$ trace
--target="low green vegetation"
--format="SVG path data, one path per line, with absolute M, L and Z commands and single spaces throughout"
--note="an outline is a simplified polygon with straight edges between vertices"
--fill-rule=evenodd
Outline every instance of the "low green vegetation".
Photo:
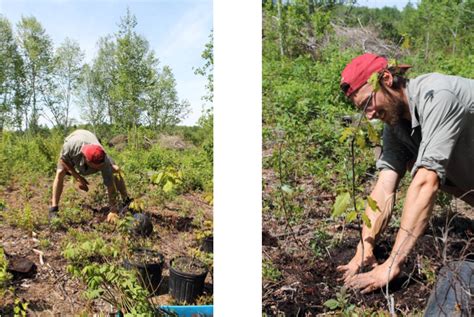
M 264 229 L 280 238 L 278 251 L 272 246 L 264 246 L 263 281 L 276 281 L 280 276 L 275 259 L 285 256 L 295 256 L 296 267 L 308 274 L 318 275 L 307 268 L 306 262 L 337 261 L 337 266 L 348 259 L 340 259 L 334 245 L 348 247 L 347 228 L 356 229 L 363 224 L 372 225 L 364 213 L 366 204 L 376 211 L 381 209 L 368 196 L 377 172 L 375 150 L 381 146 L 382 123 L 378 122 L 367 122 L 343 94 L 339 86 L 341 81 L 340 75 L 346 64 L 357 55 L 367 52 L 383 55 L 400 63 L 412 65 L 407 77 L 412 78 L 424 73 L 435 72 L 474 78 L 473 55 L 474 33 L 470 31 L 474 25 L 474 3 L 470 1 L 434 1 L 424 0 L 408 3 L 403 9 L 391 8 L 367 8 L 357 1 L 310 1 L 306 0 L 276 1 L 264 0 L 262 4 L 263 21 L 262 34 L 262 113 L 264 181 L 263 186 L 263 213 Z M 386 316 L 387 311 L 380 312 L 375 303 L 363 303 L 364 307 L 356 307 L 353 303 L 360 300 L 344 289 L 337 289 L 342 283 L 335 280 L 339 273 L 330 271 L 331 281 L 321 279 L 321 283 L 328 283 L 329 291 L 316 299 L 302 292 L 289 300 L 266 289 L 263 312 L 273 314 L 293 314 L 301 310 L 316 315 L 330 311 L 346 316 Z M 399 226 L 399 215 L 410 176 L 402 180 L 392 223 Z M 434 280 L 433 264 L 423 258 L 419 270 L 429 284 Z M 439 208 L 446 207 L 451 199 L 443 196 L 437 203 Z M 312 288 L 314 281 L 303 283 L 302 288 Z M 411 313 L 423 308 L 413 307 Z M 287 279 L 293 281 L 296 273 Z

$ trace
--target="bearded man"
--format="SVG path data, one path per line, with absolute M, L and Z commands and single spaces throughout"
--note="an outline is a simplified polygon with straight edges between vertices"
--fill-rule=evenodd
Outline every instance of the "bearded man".
M 418 239 L 423 233 L 431 216 L 437 192 L 441 190 L 454 195 L 474 206 L 474 174 L 471 170 L 474 166 L 474 80 L 435 73 L 427 74 L 408 80 L 404 76 L 410 65 L 390 65 L 385 57 L 367 53 L 353 59 L 342 72 L 341 88 L 346 96 L 370 119 L 379 119 L 384 122 L 383 139 L 383 151 L 376 165 L 379 171 L 378 179 L 370 195 L 377 203 L 380 211 L 374 211 L 368 206 L 365 211 L 371 222 L 371 229 L 364 225 L 362 232 L 362 240 L 357 247 L 356 254 L 349 263 L 338 267 L 346 286 L 361 290 L 363 294 L 384 286 L 400 273 L 402 265 Z M 411 173 L 412 179 L 407 192 L 401 217 L 400 227 L 390 257 L 382 264 L 377 263 L 373 253 L 375 240 L 386 227 L 390 219 L 396 190 L 401 179 L 407 170 Z M 372 267 L 371 271 L 359 274 L 361 265 Z

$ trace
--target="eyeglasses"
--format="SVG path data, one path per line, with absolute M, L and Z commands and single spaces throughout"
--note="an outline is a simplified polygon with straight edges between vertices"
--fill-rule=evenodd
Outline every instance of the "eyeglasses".
M 375 93 L 373 90 L 370 95 L 365 102 L 365 104 L 363 103 L 361 103 L 365 105 L 362 108 L 357 105 L 355 106 L 359 109 L 362 109 L 362 111 L 364 114 L 367 108 L 371 102 L 375 94 Z

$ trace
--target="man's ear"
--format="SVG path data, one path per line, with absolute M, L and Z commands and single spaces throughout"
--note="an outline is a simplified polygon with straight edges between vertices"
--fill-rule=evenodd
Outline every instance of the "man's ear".
M 382 77 L 383 82 L 386 87 L 392 87 L 393 83 L 393 77 L 391 73 L 387 70 L 384 70 Z

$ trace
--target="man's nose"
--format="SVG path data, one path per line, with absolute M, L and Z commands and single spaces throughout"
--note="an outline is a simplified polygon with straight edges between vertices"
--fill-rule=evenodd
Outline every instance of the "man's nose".
M 366 109 L 365 113 L 366 113 L 367 118 L 370 120 L 375 119 L 376 115 L 376 113 L 375 109 L 371 108 L 373 109 Z

